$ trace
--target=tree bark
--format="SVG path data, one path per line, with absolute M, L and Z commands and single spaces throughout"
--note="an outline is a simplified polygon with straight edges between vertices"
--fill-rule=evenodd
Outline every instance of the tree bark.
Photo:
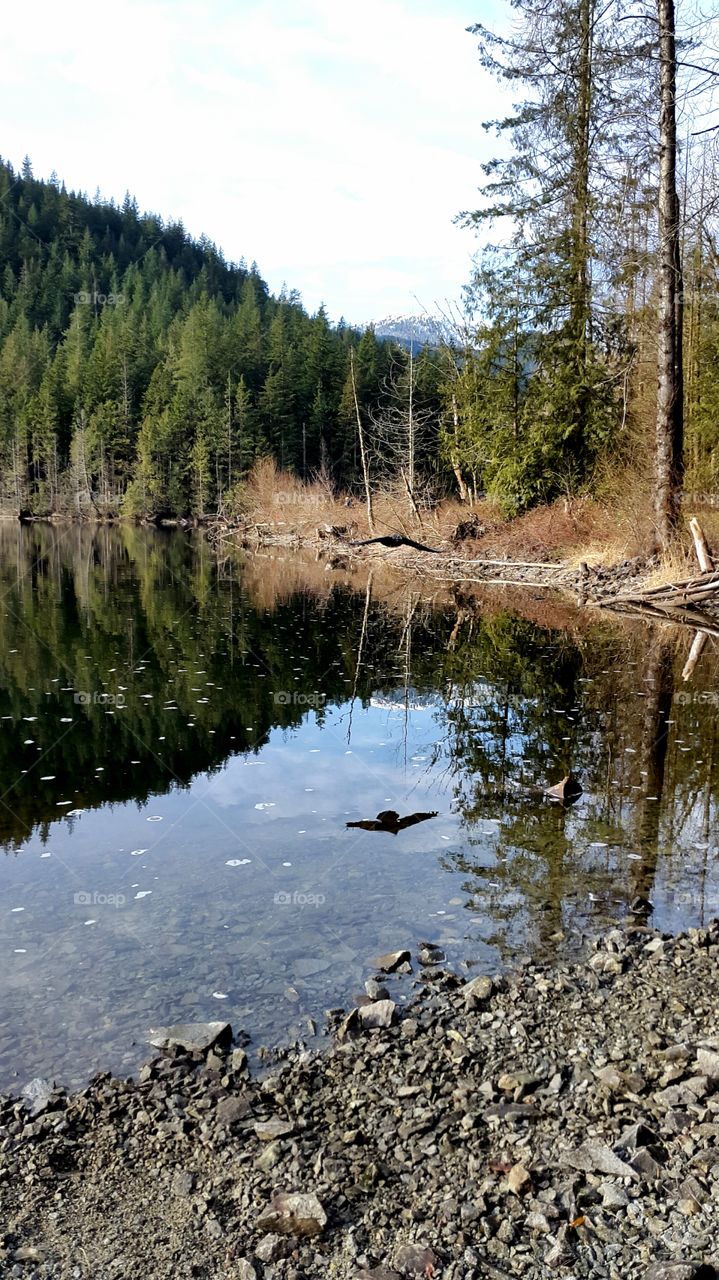
M 356 417 L 365 492 L 368 524 L 370 535 L 374 535 L 375 530 L 374 525 L 372 497 L 361 415 L 357 393 L 354 360 L 354 351 L 350 350 L 350 370 Z
M 682 355 L 683 292 L 680 244 L 680 212 L 676 181 L 677 136 L 676 131 L 676 61 L 674 0 L 657 0 L 660 52 L 659 287 L 658 367 L 654 505 L 656 550 L 665 551 L 674 539 L 678 527 L 684 470 L 683 451 L 683 378 Z

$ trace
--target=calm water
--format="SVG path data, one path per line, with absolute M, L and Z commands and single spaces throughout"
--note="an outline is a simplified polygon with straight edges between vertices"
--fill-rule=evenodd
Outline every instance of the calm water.
M 525 952 L 563 956 L 588 933 L 621 916 L 638 893 L 653 902 L 653 922 L 668 930 L 700 922 L 717 913 L 717 658 L 709 644 L 688 684 L 680 676 L 692 637 L 588 619 L 535 598 L 511 612 L 503 597 L 473 609 L 460 599 L 423 604 L 416 591 L 365 579 L 339 580 L 320 565 L 270 558 L 219 562 L 199 536 L 134 529 L 26 528 L 0 525 L 0 1088 L 16 1089 L 38 1073 L 77 1085 L 98 1068 L 131 1072 L 147 1053 L 146 1032 L 161 1023 L 222 1017 L 251 1035 L 254 1047 L 311 1038 L 311 1019 L 360 991 L 376 954 L 424 939 L 441 943 L 454 963 L 489 972 Z M 437 817 L 393 834 L 345 827 L 385 809 L 439 812 Z M 556 782 L 570 766 L 581 776 L 585 795 L 568 811 L 549 806 L 530 790 Z

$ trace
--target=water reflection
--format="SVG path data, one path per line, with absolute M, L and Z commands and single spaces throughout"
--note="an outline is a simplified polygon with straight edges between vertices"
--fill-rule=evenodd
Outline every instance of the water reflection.
M 532 597 L 519 602 L 449 590 L 430 600 L 377 569 L 355 577 L 291 558 L 217 559 L 198 535 L 140 529 L 0 525 L 0 841 L 8 856 L 0 861 L 0 989 L 5 1015 L 0 1041 L 0 1087 L 42 1073 L 77 1082 L 97 1066 L 131 1069 L 144 1054 L 143 1033 L 151 1024 L 224 1015 L 259 1041 L 309 1034 L 325 1006 L 345 1001 L 368 974 L 371 956 L 429 937 L 453 959 L 489 969 L 528 948 L 558 954 L 641 898 L 663 928 L 704 921 L 717 911 L 716 810 L 716 654 L 707 646 L 687 683 L 681 674 L 692 637 L 597 619 Z M 584 789 L 572 805 L 549 803 L 545 792 L 570 777 Z

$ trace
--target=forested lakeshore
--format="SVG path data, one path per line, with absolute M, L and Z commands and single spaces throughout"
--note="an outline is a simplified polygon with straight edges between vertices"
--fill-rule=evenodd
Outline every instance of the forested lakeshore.
M 228 263 L 209 240 L 192 240 L 183 227 L 140 212 L 129 195 L 122 206 L 69 191 L 53 175 L 49 181 L 34 179 L 28 159 L 17 174 L 9 163 L 0 163 L 0 505 L 6 514 L 37 516 L 60 514 L 93 519 L 123 515 L 148 519 L 235 511 L 244 481 L 257 458 L 274 458 L 279 467 L 301 478 L 325 474 L 335 485 L 351 487 L 359 473 L 356 410 L 369 416 L 402 395 L 410 362 L 416 411 L 439 423 L 439 357 L 426 351 L 415 359 L 400 347 L 378 341 L 372 329 L 330 324 L 323 308 L 310 317 L 293 290 L 272 297 L 256 265 Z
M 598 498 L 610 525 L 616 512 L 631 512 L 646 550 L 668 550 L 682 526 L 682 495 L 712 502 L 717 488 L 719 402 L 714 371 L 719 354 L 719 262 L 717 258 L 717 144 L 711 91 L 718 78 L 711 22 L 663 0 L 641 12 L 619 0 L 600 8 L 594 0 L 517 0 L 511 35 L 500 36 L 478 23 L 468 31 L 478 42 L 479 62 L 518 98 L 511 113 L 483 126 L 497 135 L 497 156 L 485 165 L 479 207 L 457 216 L 482 241 L 461 309 L 449 306 L 436 347 L 415 351 L 378 339 L 373 329 L 330 324 L 323 307 L 310 316 L 293 290 L 272 297 L 255 264 L 228 263 L 213 243 L 146 213 L 128 195 L 122 205 L 67 191 L 56 177 L 37 181 L 27 158 L 20 172 L 0 165 L 0 507 L 6 515 L 138 518 L 242 516 L 253 467 L 269 461 L 293 483 L 320 481 L 329 498 L 352 493 L 366 504 L 369 532 L 374 532 L 372 500 L 393 493 L 395 520 L 421 529 L 423 514 L 448 497 L 470 506 L 487 497 L 506 519 L 559 499 Z

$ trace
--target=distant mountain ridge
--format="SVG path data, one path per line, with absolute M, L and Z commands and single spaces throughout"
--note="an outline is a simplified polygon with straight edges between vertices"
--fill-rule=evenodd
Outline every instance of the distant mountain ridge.
M 374 323 L 375 334 L 377 338 L 394 341 L 416 353 L 426 346 L 435 349 L 449 345 L 457 345 L 457 334 L 452 324 L 442 317 L 424 314 L 405 316 L 400 315 L 388 316 Z

